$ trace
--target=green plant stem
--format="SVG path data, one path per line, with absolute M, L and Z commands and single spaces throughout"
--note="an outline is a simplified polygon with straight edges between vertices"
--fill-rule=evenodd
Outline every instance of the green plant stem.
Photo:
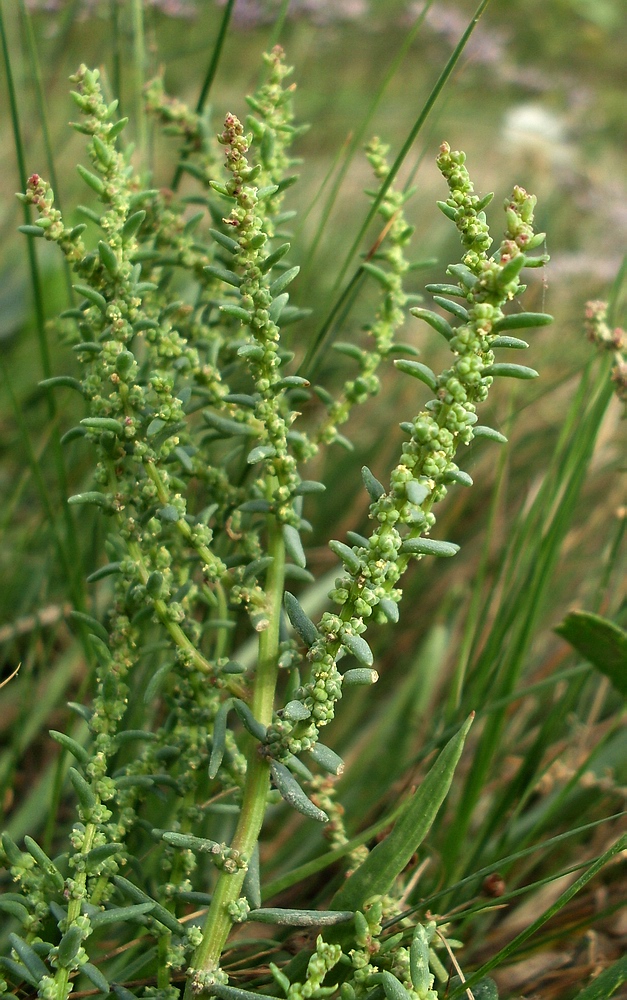
M 86 872 L 79 872 L 76 878 L 78 892 L 69 902 L 67 916 L 67 927 L 71 927 L 80 915 L 83 901 L 82 897 L 87 883 L 87 876 Z M 62 967 L 57 970 L 55 978 L 57 989 L 57 997 L 61 1000 L 66 1000 L 68 992 L 69 976 L 69 968 Z M 82 847 L 82 851 L 85 855 L 91 850 L 97 829 L 95 823 L 89 822 L 85 824 L 85 831 Z
M 251 706 L 255 718 L 267 727 L 272 721 L 278 666 L 279 631 L 284 585 L 285 551 L 281 527 L 272 516 L 268 521 L 268 554 L 274 558 L 267 575 L 268 614 L 269 626 L 259 635 L 258 661 Z M 233 922 L 227 908 L 240 895 L 245 875 L 245 868 L 232 874 L 222 871 L 217 882 L 205 926 L 203 937 L 193 961 L 193 970 L 211 973 L 219 969 L 220 957 Z M 255 741 L 250 748 L 241 810 L 231 849 L 250 857 L 259 837 L 264 817 L 269 786 L 270 769 L 268 760 L 259 753 L 259 746 Z M 190 984 L 185 995 L 191 996 Z M 267 491 L 272 496 L 272 488 Z
M 213 667 L 196 648 L 178 624 L 170 620 L 168 613 L 168 607 L 165 600 L 159 598 L 154 601 L 154 612 L 168 632 L 176 646 L 190 654 L 197 669 L 210 676 L 214 673 Z M 129 554 L 139 567 L 142 581 L 145 584 L 151 574 L 147 566 L 138 542 L 128 541 L 128 548 Z

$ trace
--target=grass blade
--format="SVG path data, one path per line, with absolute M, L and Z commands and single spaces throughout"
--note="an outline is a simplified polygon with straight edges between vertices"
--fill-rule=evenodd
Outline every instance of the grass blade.
M 485 700 L 489 692 L 498 698 L 511 694 L 518 682 L 560 551 L 563 540 L 569 527 L 588 468 L 600 424 L 611 395 L 604 365 L 598 373 L 590 403 L 574 433 L 570 435 L 562 452 L 558 450 L 544 483 L 513 545 L 519 558 L 507 569 L 511 582 L 495 616 L 495 624 L 477 663 L 469 690 L 465 694 L 464 702 L 467 706 L 471 697 L 476 705 Z M 443 851 L 452 871 L 458 870 L 465 834 L 487 778 L 497 747 L 501 745 L 501 737 L 506 717 L 504 712 L 492 713 L 480 740 L 464 790 L 458 812 L 458 821 L 448 834 Z M 486 829 L 497 822 L 495 806 L 486 818 Z M 485 839 L 480 833 L 477 838 L 481 845 Z M 525 538 L 525 546 L 520 545 L 521 538 Z
M 506 871 L 507 867 L 536 853 L 546 856 L 551 849 L 579 835 L 606 823 L 620 819 L 627 815 L 627 810 L 569 830 L 552 838 L 494 861 L 452 885 L 433 893 L 421 900 L 419 904 L 404 913 L 408 914 L 422 910 L 451 893 L 476 883 L 496 871 Z M 396 922 L 397 918 L 389 923 Z
M 73 518 L 68 506 L 63 502 L 62 506 L 66 532 L 67 556 L 65 552 L 66 545 L 54 523 L 54 515 L 40 475 L 35 476 L 54 531 L 63 556 L 63 562 L 72 585 L 73 598 L 78 606 L 84 606 L 84 589 L 81 558 L 78 549 Z M 20 122 L 19 108 L 13 74 L 2 1 L 0 0 L 0 40 L 4 60 L 12 126 L 17 161 L 20 190 L 25 191 L 27 183 L 27 174 Z M 45 325 L 45 315 L 41 276 L 33 239 L 27 239 L 27 251 L 33 294 L 39 352 L 44 378 L 50 378 L 52 374 L 49 348 Z M 54 463 L 60 492 L 64 502 L 68 494 L 66 470 L 56 423 L 57 413 L 53 394 L 49 389 L 46 394 L 50 425 L 54 427 L 52 438 Z M 9 380 L 4 378 L 19 422 L 20 414 Z M 30 225 L 31 217 L 29 206 L 23 205 L 24 223 Z M 29 457 L 33 460 L 34 454 L 29 442 Z
M 592 864 L 582 876 L 561 895 L 555 903 L 546 910 L 530 925 L 521 932 L 506 946 L 490 959 L 479 969 L 467 978 L 465 984 L 453 990 L 450 1000 L 456 1000 L 464 995 L 466 989 L 471 987 L 490 971 L 500 965 L 513 954 L 517 951 L 520 945 L 530 938 L 546 923 L 554 916 L 582 889 L 619 853 L 627 847 L 627 833 L 620 838 L 599 858 Z
M 214 47 L 196 106 L 196 114 L 202 114 L 212 86 L 218 67 L 234 6 L 236 0 L 227 0 Z M 188 150 L 182 150 L 171 184 L 172 191 L 177 191 L 183 174 L 183 165 L 189 154 Z
M 45 96 L 41 72 L 41 66 L 38 54 L 31 14 L 25 4 L 25 0 L 19 0 L 19 9 L 23 24 L 31 76 L 33 82 L 39 119 L 41 124 L 46 158 L 46 167 L 51 185 L 55 193 L 55 202 L 58 209 L 62 211 L 60 191 L 55 165 Z M 71 305 L 73 300 L 71 275 L 69 265 L 65 257 L 63 264 L 68 301 Z
M 398 173 L 404 161 L 463 52 L 468 41 L 490 0 L 481 0 L 466 30 L 447 62 L 404 143 L 369 210 L 363 223 L 348 252 L 336 278 L 330 297 L 334 296 L 340 287 L 370 225 L 376 215 L 380 205 Z M 344 289 L 339 295 L 311 344 L 299 369 L 298 374 L 311 378 L 317 367 L 320 353 L 325 344 L 336 317 L 343 303 L 348 289 Z
M 391 63 L 364 117 L 349 142 L 344 159 L 334 181 L 322 211 L 321 218 L 309 248 L 307 257 L 303 265 L 303 274 L 308 276 L 321 239 L 331 214 L 338 195 L 354 156 L 363 143 L 364 137 L 372 119 L 388 87 L 395 76 L 424 22 L 427 13 L 434 0 L 427 0 L 422 10 Z
M 131 0 L 132 47 L 133 83 L 134 90 L 133 99 L 134 122 L 136 131 L 138 148 L 143 161 L 147 148 L 147 123 L 143 95 L 146 65 L 146 51 L 143 4 L 143 0 Z
M 123 118 L 121 87 L 122 81 L 122 64 L 121 41 L 119 18 L 119 5 L 117 0 L 110 0 L 110 13 L 109 17 L 111 26 L 112 87 L 114 96 L 118 101 L 118 115 Z

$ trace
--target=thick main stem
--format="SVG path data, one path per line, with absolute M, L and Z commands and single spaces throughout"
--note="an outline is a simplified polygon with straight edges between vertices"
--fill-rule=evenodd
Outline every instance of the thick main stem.
M 278 666 L 279 629 L 284 585 L 285 552 L 281 527 L 272 516 L 268 521 L 268 554 L 274 558 L 268 572 L 266 586 L 269 604 L 268 611 L 269 625 L 259 636 L 259 653 L 251 706 L 255 718 L 267 727 L 272 721 Z M 187 995 L 202 991 L 202 973 L 210 974 L 218 970 L 221 955 L 233 922 L 227 907 L 240 896 L 246 870 L 241 869 L 234 873 L 221 872 L 216 885 L 204 930 L 203 938 L 194 957 L 193 964 L 197 986 L 188 984 Z M 270 770 L 268 760 L 259 754 L 259 746 L 255 741 L 250 748 L 241 811 L 231 848 L 250 858 L 258 840 L 264 818 L 269 784 Z

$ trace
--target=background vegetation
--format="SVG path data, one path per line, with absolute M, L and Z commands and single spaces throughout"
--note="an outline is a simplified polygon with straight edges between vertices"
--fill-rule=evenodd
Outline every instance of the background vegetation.
M 525 307 L 555 314 L 555 325 L 534 332 L 529 360 L 542 374 L 532 386 L 500 385 L 487 420 L 508 434 L 512 448 L 474 447 L 466 463 L 476 487 L 450 495 L 442 516 L 443 534 L 463 547 L 453 566 L 416 566 L 406 587 L 399 629 L 380 633 L 376 656 L 380 687 L 347 700 L 333 730 L 333 745 L 347 760 L 347 780 L 339 785 L 349 833 L 356 833 L 387 813 L 402 791 L 419 780 L 424 759 L 470 708 L 479 712 L 452 794 L 416 864 L 407 899 L 438 914 L 453 913 L 464 969 L 481 967 L 551 906 L 620 832 L 627 780 L 626 747 L 619 693 L 552 631 L 571 607 L 586 608 L 625 625 L 623 534 L 626 510 L 618 472 L 625 457 L 620 407 L 607 387 L 607 370 L 583 335 L 584 303 L 607 296 L 621 263 L 627 225 L 624 31 L 627 13 L 619 0 L 561 0 L 509 3 L 493 0 L 404 165 L 401 179 L 418 185 L 408 209 L 425 265 L 411 274 L 416 294 L 458 256 L 454 236 L 434 204 L 444 193 L 433 160 L 442 138 L 465 150 L 479 193 L 497 190 L 496 205 L 517 182 L 539 195 L 538 229 L 547 230 L 552 263 L 534 275 Z M 0 801 L 13 839 L 29 833 L 54 851 L 55 829 L 67 819 L 64 784 L 68 760 L 52 751 L 47 731 L 68 726 L 67 700 L 82 700 L 91 680 L 67 619 L 72 603 L 86 603 L 84 576 L 97 567 L 102 538 L 98 520 L 83 513 L 70 521 L 64 497 L 86 487 L 90 470 L 73 451 L 71 468 L 61 461 L 57 438 L 83 414 L 71 397 L 56 411 L 36 383 L 46 375 L 73 372 L 73 356 L 44 333 L 42 321 L 67 306 L 67 277 L 49 247 L 38 244 L 40 288 L 34 297 L 25 239 L 14 232 L 23 219 L 12 192 L 21 189 L 5 77 L 0 142 L 0 431 L 0 654 L 5 677 L 21 662 L 20 675 L 3 689 Z M 390 144 L 396 155 L 475 7 L 466 1 L 427 4 L 423 23 L 413 32 L 423 5 L 400 2 L 312 2 L 293 3 L 284 24 L 276 4 L 237 4 L 210 97 L 215 131 L 226 109 L 239 114 L 260 73 L 260 55 L 279 35 L 295 71 L 297 117 L 312 127 L 298 142 L 302 179 L 290 198 L 301 213 L 294 222 L 292 258 L 304 265 L 292 295 L 301 307 L 333 301 L 338 274 L 368 207 L 362 189 L 373 185 L 361 146 L 374 133 Z M 86 198 L 73 166 L 81 157 L 81 137 L 71 134 L 67 78 L 80 62 L 104 67 L 112 93 L 120 93 L 123 114 L 135 112 L 136 140 L 151 162 L 156 186 L 170 184 L 177 147 L 154 136 L 139 111 L 141 82 L 164 63 L 169 91 L 195 104 L 223 10 L 212 3 L 66 3 L 2 3 L 3 29 L 17 96 L 25 171 L 48 174 L 62 207 Z M 505 954 L 495 975 L 504 996 L 574 997 L 581 985 L 624 953 L 627 934 L 619 862 L 614 862 L 530 937 Z M 335 559 L 325 542 L 363 524 L 368 497 L 358 485 L 363 463 L 384 480 L 396 453 L 414 389 L 391 370 L 380 396 L 355 413 L 348 429 L 356 450 L 334 456 L 324 474 L 329 488 L 317 505 L 308 567 L 324 580 L 307 595 L 308 611 L 321 611 Z M 264 871 L 288 906 L 296 867 L 322 854 L 320 833 L 306 831 L 295 844 L 288 821 L 263 859 Z M 375 291 L 367 286 L 337 332 L 341 340 L 361 340 Z M 437 367 L 441 352 L 435 338 L 412 319 L 401 336 L 420 349 L 422 360 Z M 322 364 L 341 381 L 352 372 L 350 361 L 331 351 Z M 314 867 L 304 889 L 314 901 L 332 876 Z M 302 355 L 317 329 L 305 321 L 295 328 L 293 348 Z M 144 6 L 144 52 L 138 57 L 136 8 Z M 495 863 L 534 846 L 524 858 Z M 620 321 L 620 293 L 616 291 L 614 316 Z

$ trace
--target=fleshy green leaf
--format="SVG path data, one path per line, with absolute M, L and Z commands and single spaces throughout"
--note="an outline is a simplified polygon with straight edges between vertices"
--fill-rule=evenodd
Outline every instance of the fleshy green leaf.
M 296 597 L 286 591 L 284 597 L 284 604 L 289 620 L 302 639 L 305 644 L 310 647 L 315 643 L 320 636 L 314 624 L 306 614 Z
M 548 325 L 553 322 L 553 318 L 550 314 L 526 312 L 512 314 L 504 317 L 493 324 L 493 332 L 500 332 L 505 330 L 529 328 L 533 328 Z
M 122 237 L 124 241 L 128 241 L 134 237 L 138 231 L 146 216 L 146 210 L 139 210 L 128 217 L 125 222 L 122 229 Z
M 290 251 L 290 243 L 285 243 L 274 251 L 258 265 L 262 273 L 266 273 Z
M 101 261 L 106 268 L 112 275 L 116 275 L 118 270 L 118 261 L 114 251 L 108 243 L 104 241 L 99 241 L 98 246 L 98 250 Z
M 90 786 L 83 776 L 75 769 L 71 767 L 68 773 L 71 781 L 82 809 L 89 814 L 96 804 L 96 800 L 93 792 Z
M 9 942 L 32 977 L 38 982 L 44 977 L 48 975 L 48 970 L 33 948 L 15 933 L 9 933 Z
M 506 336 L 496 336 L 490 343 L 490 348 L 492 349 L 496 348 L 523 349 L 527 349 L 530 345 L 525 341 L 518 338 Z
M 417 361 L 406 359 L 398 359 L 394 361 L 395 367 L 400 371 L 413 377 L 421 381 L 425 384 L 434 392 L 438 383 L 434 372 L 427 366 Z
M 225 436 L 250 436 L 256 434 L 255 429 L 248 424 L 228 418 L 223 417 L 210 411 L 203 411 L 203 418 L 208 425 Z
M 91 504 L 102 507 L 107 507 L 110 501 L 107 495 L 97 491 L 89 491 L 74 495 L 69 497 L 67 503 L 70 505 L 76 505 Z M 69 438 L 65 435 L 62 444 Z
M 215 716 L 212 737 L 212 748 L 209 765 L 209 778 L 215 778 L 221 765 L 225 749 L 226 741 L 226 725 L 228 713 L 232 706 L 232 700 L 230 699 L 221 705 Z
M 385 493 L 385 488 L 376 477 L 375 477 L 367 466 L 363 466 L 361 472 L 364 485 L 372 501 L 375 502 Z
M 365 639 L 360 635 L 344 631 L 341 636 L 341 641 L 348 650 L 360 663 L 367 667 L 371 667 L 373 662 L 373 653 Z
M 61 873 L 53 862 L 39 845 L 38 843 L 29 836 L 24 836 L 24 845 L 33 858 L 51 880 L 57 890 L 62 891 L 64 887 L 64 880 Z
M 445 318 L 434 312 L 420 307 L 415 307 L 410 309 L 410 313 L 416 317 L 423 320 L 444 337 L 447 341 L 451 340 L 455 333 L 454 330 Z
M 503 377 L 507 377 L 519 379 L 536 379 L 540 374 L 534 369 L 521 365 L 506 363 L 496 363 L 483 369 L 482 376 Z
M 256 719 L 248 705 L 240 699 L 233 699 L 233 706 L 246 730 L 256 739 L 261 742 L 264 742 L 266 737 L 266 727 Z
M 308 798 L 294 777 L 284 765 L 272 759 L 270 765 L 272 776 L 276 787 L 285 801 L 297 811 L 309 818 L 325 824 L 330 818 Z
M 204 267 L 204 271 L 211 276 L 225 283 L 235 287 L 239 287 L 242 284 L 243 278 L 233 272 L 215 265 L 208 265 Z
M 283 534 L 286 551 L 296 564 L 298 566 L 302 568 L 306 568 L 306 558 L 299 532 L 294 526 L 288 524 L 284 524 L 283 529 Z
M 234 255 L 239 253 L 241 249 L 237 241 L 215 229 L 209 229 L 209 233 L 217 243 L 229 252 Z
M 95 191 L 98 195 L 103 196 L 105 189 L 105 185 L 102 179 L 96 175 L 93 174 L 80 164 L 78 164 L 77 169 L 78 173 L 91 189 Z
M 325 484 L 321 482 L 313 480 L 303 480 L 294 491 L 294 495 L 300 496 L 301 495 L 324 492 L 326 488 Z
M 82 764 L 86 764 L 89 759 L 89 755 L 86 749 L 70 737 L 63 733 L 49 729 L 49 734 L 53 740 L 69 752 Z
M 429 967 L 429 942 L 425 928 L 421 924 L 417 924 L 414 933 L 410 949 L 410 972 L 412 983 L 416 991 L 420 994 L 430 988 L 431 978 Z
M 410 994 L 397 977 L 385 969 L 381 974 L 381 981 L 387 1000 L 411 1000 Z
M 331 749 L 325 745 L 318 742 L 308 751 L 314 761 L 322 768 L 330 774 L 339 775 L 343 773 L 345 765 L 341 757 Z
M 420 538 L 410 538 L 403 541 L 401 548 L 401 552 L 424 555 L 432 555 L 442 557 L 453 557 L 459 550 L 459 545 L 450 542 L 428 538 L 418 537 Z
M 598 670 L 605 675 L 620 694 L 627 698 L 627 632 L 616 624 L 598 615 L 582 611 L 568 613 L 563 622 L 554 629 L 561 636 Z
M 343 682 L 343 686 L 349 686 L 372 685 L 378 681 L 378 674 L 376 670 L 365 667 L 353 668 L 346 671 L 342 676 Z
M 130 906 L 117 906 L 109 910 L 103 910 L 99 913 L 94 913 L 91 918 L 91 924 L 93 928 L 104 926 L 106 924 L 114 924 L 119 921 L 124 922 L 128 920 L 137 920 L 138 917 L 143 917 L 153 909 L 155 905 L 153 901 L 146 903 L 134 903 Z
M 358 574 L 361 568 L 361 564 L 359 559 L 353 550 L 347 545 L 337 540 L 332 540 L 328 542 L 330 550 L 340 558 L 350 573 L 354 574 Z
M 114 875 L 112 880 L 124 894 L 139 903 L 152 903 L 152 907 L 151 916 L 179 936 L 185 936 L 186 932 L 185 928 L 165 907 L 153 900 L 144 892 L 128 880 L 122 876 Z
M 96 306 L 103 314 L 106 313 L 107 306 L 107 302 L 103 295 L 89 286 L 84 284 L 76 284 L 73 286 L 75 291 Z
M 273 457 L 276 453 L 274 446 L 270 445 L 261 445 L 252 449 L 247 456 L 247 463 L 252 465 L 268 458 Z
M 453 315 L 454 315 L 464 323 L 468 322 L 470 317 L 467 309 L 460 304 L 440 295 L 435 294 L 433 297 L 433 302 Z M 458 288 L 454 294 L 459 294 L 459 290 Z
M 81 971 L 92 983 L 99 991 L 105 994 L 109 993 L 111 988 L 105 977 L 98 968 L 90 963 L 84 963 L 81 967 Z
M 472 986 L 472 994 L 475 1000 L 499 1000 L 499 995 L 497 985 L 491 977 L 486 976 Z M 463 985 L 458 976 L 454 976 L 451 980 L 450 989 Z M 462 994 L 462 1000 L 468 995 L 465 990 Z
M 480 425 L 476 425 L 473 429 L 473 437 L 478 438 L 484 438 L 503 444 L 507 443 L 507 438 L 495 429 L 488 426 Z
M 82 938 L 81 928 L 77 924 L 72 924 L 64 934 L 58 946 L 57 959 L 59 966 L 63 968 L 70 968 L 81 946 Z
M 80 422 L 81 426 L 97 432 L 110 432 L 119 435 L 123 435 L 123 427 L 120 421 L 114 418 L 102 417 L 84 417 Z
M 274 300 L 296 277 L 300 271 L 300 267 L 297 265 L 287 270 L 271 283 L 269 290 Z
M 76 379 L 70 376 L 65 376 L 61 375 L 42 380 L 38 383 L 40 388 L 49 388 L 66 387 L 74 389 L 83 395 L 84 393 L 81 383 Z
M 91 616 L 73 609 L 68 616 L 70 620 L 86 627 L 91 632 L 99 637 L 103 642 L 108 643 L 109 639 L 108 632 L 101 623 Z
M 286 926 L 300 926 L 304 927 L 329 926 L 353 920 L 355 914 L 351 911 L 326 911 L 273 908 L 268 907 L 253 910 L 248 914 L 248 919 L 258 922 Z
M 259 843 L 257 842 L 251 854 L 244 879 L 243 888 L 243 892 L 247 899 L 252 909 L 257 909 L 261 907 L 260 863 L 259 850 Z

